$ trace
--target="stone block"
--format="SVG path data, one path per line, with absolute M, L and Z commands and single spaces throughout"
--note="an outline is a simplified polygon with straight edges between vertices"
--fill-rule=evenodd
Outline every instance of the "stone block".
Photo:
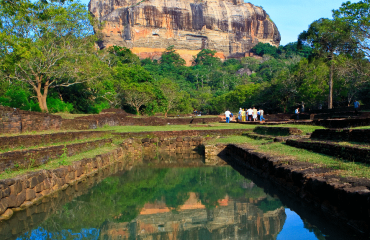
M 26 199 L 26 190 L 24 190 L 18 194 L 16 198 L 16 207 L 19 207 Z
M 1 197 L 1 198 L 5 198 L 9 196 L 11 191 L 10 192 L 10 188 L 6 188 L 1 190 L 0 189 L 1 195 L 0 193 Z
M 16 195 L 22 191 L 23 190 L 22 185 L 20 181 L 16 181 L 18 182 L 14 182 L 16 183 L 14 184 L 10 186 L 9 185 L 10 190 L 10 194 L 15 195 Z
M 0 202 L 0 214 L 4 213 L 8 207 L 8 200 L 6 199 L 2 199 Z
M 34 191 L 38 193 L 39 192 L 43 191 L 44 189 L 44 182 L 43 182 L 39 183 L 39 184 L 35 186 Z
M 30 188 L 34 188 L 39 182 L 37 177 L 33 177 L 29 179 L 28 179 L 27 183 L 27 187 Z
M 31 189 L 26 189 L 26 201 L 29 201 L 34 199 L 35 197 L 36 199 L 36 194 L 35 190 Z

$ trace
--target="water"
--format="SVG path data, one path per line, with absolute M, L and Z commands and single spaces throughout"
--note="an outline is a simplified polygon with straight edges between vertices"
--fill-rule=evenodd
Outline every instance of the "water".
M 267 240 L 274 239 L 282 240 L 289 239 L 359 239 L 328 224 L 327 220 L 302 207 L 302 203 L 282 193 L 267 181 L 255 175 L 235 167 L 239 172 L 230 166 L 209 167 L 193 160 L 195 164 L 189 164 L 189 166 L 202 165 L 197 167 L 178 167 L 174 164 L 170 169 L 156 164 L 145 164 L 126 171 L 119 172 L 107 177 L 108 173 L 96 176 L 56 194 L 42 203 L 24 211 L 15 213 L 10 221 L 0 224 L 0 239 L 36 240 L 51 239 L 109 239 L 155 239 L 204 240 L 227 239 Z

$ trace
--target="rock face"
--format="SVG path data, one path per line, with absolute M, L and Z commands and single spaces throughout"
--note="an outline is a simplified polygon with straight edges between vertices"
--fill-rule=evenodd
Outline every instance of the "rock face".
M 173 45 L 180 55 L 189 63 L 192 56 L 197 54 L 201 50 L 206 48 L 218 51 L 216 55 L 221 58 L 232 57 L 243 57 L 249 54 L 249 50 L 259 42 L 268 43 L 278 46 L 280 42 L 280 34 L 276 26 L 270 19 L 267 13 L 260 7 L 255 6 L 242 0 L 91 0 L 89 4 L 89 10 L 102 24 L 103 41 L 99 43 L 100 49 L 114 45 L 127 47 L 142 58 L 148 57 L 157 58 L 168 46 Z

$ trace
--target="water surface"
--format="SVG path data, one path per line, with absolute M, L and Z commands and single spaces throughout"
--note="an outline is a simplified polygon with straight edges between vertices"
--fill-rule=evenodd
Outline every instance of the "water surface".
M 273 193 L 276 189 L 273 185 L 265 186 L 261 183 L 266 181 L 255 175 L 248 177 L 245 173 L 241 174 L 229 166 L 212 167 L 203 165 L 197 162 L 198 167 L 178 167 L 164 168 L 154 164 L 145 164 L 107 177 L 97 176 L 57 194 L 39 205 L 15 214 L 11 220 L 0 225 L 1 239 L 37 240 L 50 239 L 105 239 L 109 240 L 122 239 L 156 239 L 203 240 L 228 239 L 264 240 L 277 239 L 353 239 L 351 235 L 346 235 L 333 227 L 325 225 L 325 220 L 317 221 L 313 218 L 314 225 L 310 221 L 310 210 L 297 213 L 288 206 L 286 198 L 278 197 L 279 193 Z M 323 226 L 314 226 L 318 222 L 323 222 Z M 291 207 L 297 209 L 294 203 Z

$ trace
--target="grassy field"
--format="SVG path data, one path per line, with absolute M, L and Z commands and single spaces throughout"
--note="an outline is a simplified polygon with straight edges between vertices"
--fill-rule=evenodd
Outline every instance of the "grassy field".
M 214 140 L 209 143 L 227 143 L 246 144 L 249 146 L 254 148 L 257 152 L 265 153 L 276 156 L 287 156 L 302 162 L 309 162 L 314 164 L 320 167 L 325 167 L 337 170 L 339 175 L 346 177 L 357 177 L 370 179 L 370 165 L 368 164 L 359 163 L 347 161 L 343 159 L 340 159 L 322 154 L 316 153 L 303 149 L 293 147 L 289 146 L 284 143 L 277 143 L 265 144 L 271 142 L 267 140 L 255 140 L 248 137 L 242 136 L 231 136 L 229 137 L 221 138 Z
M 224 129 L 253 129 L 259 125 L 253 125 L 233 123 L 225 124 L 227 123 L 213 123 L 209 124 L 204 124 L 204 127 L 197 127 L 201 125 L 200 123 L 196 128 L 194 125 L 176 125 L 154 126 L 114 126 L 112 127 L 108 126 L 101 128 L 96 130 L 109 130 L 117 132 L 141 132 L 150 131 L 148 132 L 157 131 L 172 131 L 195 130 L 201 130 Z M 269 127 L 291 127 L 301 129 L 303 132 L 303 134 L 310 133 L 317 129 L 321 129 L 324 127 L 318 126 L 303 125 L 285 124 L 278 125 L 267 126 Z

